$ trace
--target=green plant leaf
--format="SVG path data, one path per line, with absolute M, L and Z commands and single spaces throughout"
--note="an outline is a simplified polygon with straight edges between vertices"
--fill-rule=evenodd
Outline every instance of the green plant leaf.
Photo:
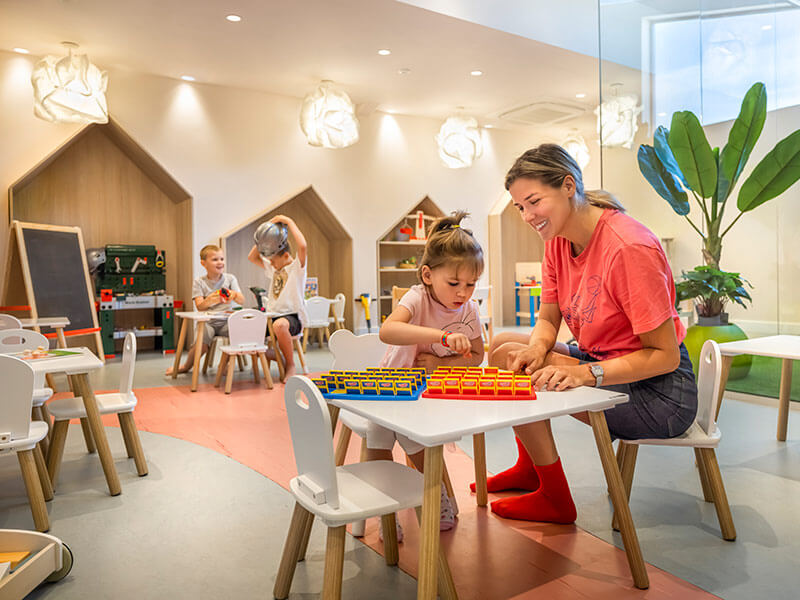
M 666 200 L 678 215 L 688 215 L 690 208 L 687 195 L 680 187 L 679 180 L 664 165 L 659 159 L 655 149 L 651 146 L 642 144 L 639 149 L 637 157 L 640 171 L 659 195 Z
M 704 198 L 711 198 L 717 188 L 717 165 L 712 151 L 701 125 L 696 116 L 690 111 L 680 111 L 673 114 L 668 142 L 676 161 L 690 188 Z
M 681 181 L 686 188 L 690 187 L 679 167 L 669 146 L 668 142 L 669 130 L 663 126 L 659 126 L 654 135 L 654 144 L 655 152 L 659 159 L 667 170 Z
M 718 192 L 718 198 L 722 201 L 726 200 L 737 181 L 762 131 L 767 111 L 767 98 L 766 89 L 763 83 L 758 82 L 749 89 L 743 100 L 740 111 L 730 130 L 727 143 L 721 152 Z
M 800 130 L 797 130 L 779 142 L 758 164 L 742 185 L 737 201 L 738 208 L 743 212 L 750 211 L 782 193 L 797 181 L 800 177 Z

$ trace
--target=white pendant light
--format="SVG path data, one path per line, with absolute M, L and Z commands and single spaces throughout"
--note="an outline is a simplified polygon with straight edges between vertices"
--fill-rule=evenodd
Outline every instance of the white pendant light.
M 43 120 L 60 123 L 107 123 L 109 118 L 105 94 L 107 87 L 107 74 L 90 62 L 86 54 L 73 54 L 73 50 L 77 48 L 77 44 L 70 42 L 61 42 L 68 50 L 68 56 L 59 57 L 50 55 L 45 57 L 35 65 L 31 77 L 34 93 L 34 114 Z
M 323 81 L 310 93 L 304 98 L 300 115 L 300 126 L 310 145 L 328 148 L 345 148 L 359 141 L 359 125 L 355 112 L 355 108 L 347 93 L 337 87 L 330 81 Z
M 476 119 L 469 117 L 455 117 L 448 117 L 441 127 L 436 139 L 438 146 L 439 156 L 446 166 L 453 169 L 470 167 L 475 159 L 481 156 L 482 152 L 481 134 Z
M 590 159 L 589 149 L 583 137 L 577 131 L 573 131 L 569 135 L 560 145 L 575 159 L 582 171 L 588 166 Z
M 598 132 L 601 136 L 601 145 L 608 147 L 623 147 L 628 149 L 632 147 L 633 141 L 638 128 L 637 117 L 642 111 L 642 107 L 638 106 L 638 98 L 635 94 L 619 95 L 618 91 L 622 84 L 616 83 L 611 85 L 614 91 L 612 96 L 608 101 L 604 102 L 594 111 L 598 118 Z

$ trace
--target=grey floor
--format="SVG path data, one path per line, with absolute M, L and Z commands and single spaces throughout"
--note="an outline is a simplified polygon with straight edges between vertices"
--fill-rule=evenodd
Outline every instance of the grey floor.
M 49 506 L 53 534 L 65 540 L 77 556 L 73 573 L 61 583 L 39 587 L 30 598 L 269 598 L 291 508 L 290 495 L 278 485 L 237 462 L 205 448 L 165 436 L 143 433 L 143 442 L 150 466 L 150 475 L 138 479 L 131 460 L 125 460 L 118 428 L 108 432 L 125 493 L 109 498 L 98 463 L 86 455 L 78 428 L 72 427 L 56 498 Z M 796 598 L 800 553 L 800 413 L 793 404 L 787 443 L 774 440 L 777 414 L 775 401 L 728 393 L 719 423 L 724 435 L 718 455 L 739 538 L 734 543 L 721 540 L 713 505 L 703 503 L 691 450 L 650 447 L 640 450 L 631 504 L 645 560 L 725 599 Z M 620 537 L 611 531 L 609 503 L 590 429 L 574 420 L 562 417 L 552 424 L 578 509 L 578 526 L 620 547 Z M 415 581 L 397 569 L 386 568 L 381 557 L 348 536 L 343 598 L 415 598 Z M 32 528 L 32 523 L 16 460 L 0 460 L 0 528 Z M 324 542 L 321 528 L 316 527 L 306 562 L 298 567 L 291 598 L 317 598 L 321 583 Z M 174 384 L 162 375 L 170 359 L 142 352 L 137 363 L 136 388 Z M 488 467 L 493 472 L 512 463 L 515 452 L 511 430 L 487 433 Z M 119 364 L 113 362 L 94 379 L 96 389 L 116 388 Z M 308 357 L 311 370 L 329 369 L 331 357 L 326 350 L 311 350 Z M 188 376 L 180 376 L 177 385 L 187 385 Z M 471 443 L 461 443 L 463 450 L 471 454 Z

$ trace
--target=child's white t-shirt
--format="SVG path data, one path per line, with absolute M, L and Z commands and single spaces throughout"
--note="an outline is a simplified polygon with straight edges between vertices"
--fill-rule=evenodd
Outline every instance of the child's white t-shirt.
M 304 327 L 307 321 L 305 306 L 305 300 L 306 266 L 301 266 L 296 256 L 291 262 L 278 272 L 274 269 L 267 258 L 261 256 L 267 280 L 266 291 L 266 311 L 284 315 L 296 313 Z
M 411 312 L 410 324 L 435 328 L 465 335 L 471 340 L 481 337 L 478 303 L 474 300 L 470 300 L 456 310 L 447 309 L 433 298 L 425 285 L 417 284 L 410 288 L 408 292 L 400 299 L 399 304 Z M 389 346 L 381 362 L 379 367 L 394 368 L 412 368 L 418 353 L 428 353 L 440 357 L 455 355 L 453 350 L 438 342 L 433 344 L 424 344 L 401 346 Z

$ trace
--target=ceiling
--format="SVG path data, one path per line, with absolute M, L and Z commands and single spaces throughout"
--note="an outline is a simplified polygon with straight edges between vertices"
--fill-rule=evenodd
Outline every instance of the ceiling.
M 35 56 L 65 53 L 59 42 L 75 41 L 97 66 L 112 71 L 109 85 L 113 87 L 113 70 L 120 69 L 175 78 L 190 74 L 200 83 L 253 89 L 302 98 L 319 80 L 330 79 L 343 86 L 362 109 L 441 118 L 460 112 L 478 117 L 482 124 L 495 122 L 500 112 L 536 101 L 563 101 L 591 111 L 597 103 L 597 58 L 391 0 L 237 0 L 129 1 L 97 0 L 0 0 L 0 50 L 25 47 Z M 243 17 L 240 23 L 229 23 L 224 17 L 232 12 Z M 377 49 L 391 48 L 390 56 L 378 56 Z M 483 71 L 482 77 L 469 75 L 475 69 Z M 585 99 L 577 100 L 576 93 L 586 93 Z

